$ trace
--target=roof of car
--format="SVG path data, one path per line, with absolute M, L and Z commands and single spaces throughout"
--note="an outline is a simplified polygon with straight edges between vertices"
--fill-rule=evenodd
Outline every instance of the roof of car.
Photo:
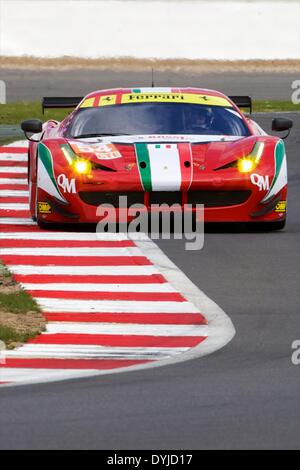
M 232 102 L 227 96 L 220 92 L 213 90 L 201 88 L 196 88 L 186 87 L 182 88 L 170 87 L 146 87 L 142 88 L 119 88 L 98 90 L 90 93 L 83 98 L 79 105 L 80 108 L 93 107 L 133 103 L 152 102 L 182 102 L 207 105 L 233 106 Z
M 184 93 L 199 94 L 213 96 L 217 96 L 227 98 L 224 94 L 218 91 L 210 89 L 190 87 L 137 87 L 132 88 L 121 88 L 103 89 L 94 91 L 85 96 L 85 98 L 89 98 L 99 96 L 110 94 L 116 94 L 139 93 L 165 93 L 180 94 Z

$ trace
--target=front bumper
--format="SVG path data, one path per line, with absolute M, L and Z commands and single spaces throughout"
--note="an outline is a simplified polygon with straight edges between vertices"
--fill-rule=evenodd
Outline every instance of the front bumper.
M 140 211 L 150 212 L 187 211 L 196 213 L 197 205 L 204 204 L 204 222 L 263 222 L 284 220 L 286 213 L 285 204 L 287 192 L 287 187 L 283 188 L 268 204 L 261 204 L 263 193 L 247 188 L 232 188 L 220 187 L 216 189 L 196 189 L 186 192 L 173 192 L 161 191 L 157 192 L 127 191 L 99 191 L 99 187 L 82 188 L 75 194 L 66 194 L 67 205 L 62 203 L 39 188 L 37 196 L 38 207 L 48 207 L 47 211 L 38 211 L 37 217 L 44 222 L 77 223 L 98 223 L 103 216 L 103 209 L 97 213 L 98 207 L 104 204 L 116 209 L 117 219 L 130 220 L 135 217 L 129 214 L 127 209 L 133 207 Z

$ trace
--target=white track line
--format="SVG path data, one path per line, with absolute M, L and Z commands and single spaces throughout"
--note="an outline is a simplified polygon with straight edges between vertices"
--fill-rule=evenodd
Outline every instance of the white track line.
M 28 197 L 29 195 L 29 191 L 27 190 L 0 190 L 0 197 Z
M 7 161 L 22 162 L 26 162 L 28 161 L 28 157 L 27 153 L 22 154 L 8 153 L 0 153 L 0 161 Z
M 49 298 L 37 297 L 36 300 L 43 310 L 49 312 L 75 312 L 80 313 L 80 312 L 125 313 L 132 313 L 136 312 L 145 313 L 200 313 L 198 309 L 190 302 L 162 301 L 156 301 L 152 302 L 148 301 L 122 301 L 118 300 L 114 301 L 104 300 L 76 300 Z
M 120 284 L 84 283 L 75 283 L 20 283 L 27 290 L 52 291 L 89 292 L 141 292 L 145 293 L 149 292 L 154 293 L 167 293 L 178 292 L 174 287 L 167 283 L 153 283 L 145 284 L 147 283 L 135 284 Z
M 204 337 L 208 336 L 209 330 L 207 325 L 163 325 L 141 324 L 129 324 L 107 323 L 94 323 L 58 322 L 49 322 L 47 325 L 47 330 L 42 336 L 50 334 L 84 334 L 107 335 L 135 335 L 158 336 L 198 336 Z
M 69 275 L 117 275 L 123 276 L 138 275 L 146 275 L 159 274 L 159 272 L 153 265 L 137 266 L 53 266 L 49 265 L 41 266 L 19 265 L 10 265 L 9 269 L 17 274 L 54 274 L 58 275 L 62 274 Z
M 29 204 L 23 203 L 2 203 L 1 205 L 1 198 L 0 201 L 0 210 L 9 210 L 13 211 L 20 210 L 29 210 Z
M 28 183 L 27 179 L 23 178 L 25 179 L 20 178 L 16 179 L 10 178 L 0 178 L 0 185 L 28 185 Z
M 12 173 L 21 174 L 19 173 L 27 174 L 27 170 L 26 167 L 18 167 L 10 166 L 6 167 L 4 166 L 0 166 L 0 174 L 3 173 Z
M 150 359 L 158 359 L 170 357 L 179 354 L 188 350 L 190 348 L 178 347 L 171 348 L 165 347 L 110 347 L 95 345 L 78 345 L 66 344 L 62 345 L 36 344 L 24 344 L 26 345 L 12 351 L 7 351 L 7 358 L 56 358 L 79 359 L 126 359 L 135 360 Z M 1 376 L 1 382 L 3 379 L 1 374 Z
M 10 218 L 0 217 L 0 226 L 1 224 L 10 225 L 36 225 L 36 223 L 31 220 L 32 219 L 26 218 L 20 218 L 12 217 Z M 1 237 L 4 238 L 6 237 Z M 1 197 L 1 193 L 0 195 Z
M 124 256 L 128 257 L 137 256 L 143 256 L 139 248 L 121 247 L 122 248 L 114 247 L 107 248 L 87 247 L 74 248 L 60 247 L 52 247 L 48 248 L 42 247 L 44 248 L 8 248 L 0 249 L 0 253 L 3 255 L 17 255 L 46 256 L 60 257 L 64 256 L 73 257 L 77 257 L 76 258 L 85 256 L 88 257 L 100 257 L 104 256 L 115 257 Z
M 12 151 L 13 153 L 13 148 L 16 147 L 20 148 L 24 148 L 24 154 L 27 151 L 29 144 L 28 140 L 24 139 L 16 141 L 15 141 L 9 144 L 4 145 L 4 147 L 12 147 Z
M 129 240 L 128 234 L 118 233 L 91 233 L 69 232 L 46 232 L 40 231 L 42 232 L 8 232 L 0 234 L 0 239 L 37 240 L 46 240 L 57 241 L 61 240 L 68 241 L 119 241 Z

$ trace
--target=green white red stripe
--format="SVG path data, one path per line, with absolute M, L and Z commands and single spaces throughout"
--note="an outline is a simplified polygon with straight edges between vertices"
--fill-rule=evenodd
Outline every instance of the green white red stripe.
M 38 157 L 39 155 L 38 164 L 38 178 L 37 182 L 38 188 L 42 189 L 62 202 L 67 202 L 61 193 L 55 179 L 53 164 L 52 156 L 50 150 L 44 144 L 40 143 L 38 146 Z
M 275 170 L 273 179 L 270 188 L 268 192 L 261 202 L 266 203 L 270 200 L 284 188 L 287 184 L 287 163 L 286 158 L 285 147 L 284 142 L 281 140 L 277 142 L 274 153 L 274 160 Z
M 192 155 L 189 143 L 171 143 L 157 144 L 137 143 L 135 146 L 137 160 L 142 186 L 145 191 L 173 191 L 188 190 L 191 184 L 192 178 Z

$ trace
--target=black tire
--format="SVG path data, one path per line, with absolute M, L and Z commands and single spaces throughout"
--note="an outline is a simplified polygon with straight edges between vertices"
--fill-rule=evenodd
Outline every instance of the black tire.
M 36 221 L 39 227 L 40 228 L 44 230 L 50 230 L 54 228 L 55 228 L 55 224 L 51 223 L 45 222 L 37 218 L 37 220 Z
M 281 230 L 285 227 L 286 223 L 286 219 L 284 219 L 284 220 L 272 222 L 259 223 L 258 225 L 260 230 L 265 231 L 274 231 Z
M 281 230 L 285 227 L 286 223 L 286 219 L 284 219 L 284 220 L 276 222 L 271 222 L 266 225 L 269 226 L 269 230 L 273 231 L 277 230 Z

